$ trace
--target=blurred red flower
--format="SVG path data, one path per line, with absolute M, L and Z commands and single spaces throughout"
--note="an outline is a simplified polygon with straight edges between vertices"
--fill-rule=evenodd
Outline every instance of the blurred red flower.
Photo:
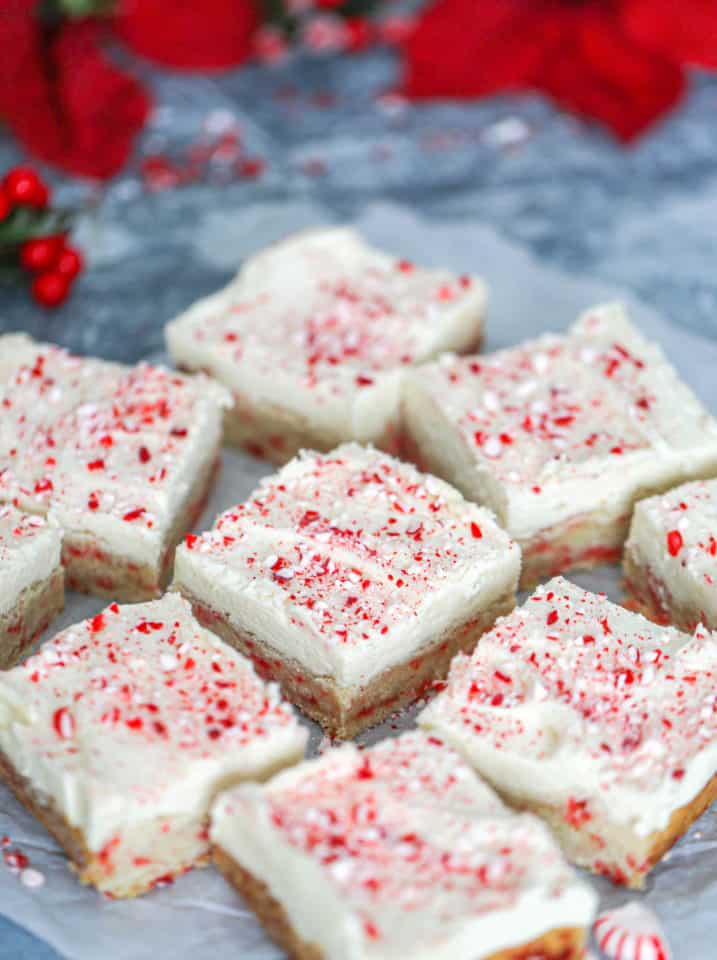
M 247 59 L 253 48 L 253 36 L 260 20 L 256 4 L 251 0 L 137 0 L 119 0 L 115 20 L 115 31 L 130 47 L 142 56 L 166 65 L 186 69 L 208 70 L 235 66 Z
M 685 89 L 685 64 L 717 68 L 717 11 L 713 0 L 571 0 L 438 0 L 427 9 L 404 46 L 406 65 L 405 92 L 412 98 L 443 97 L 471 98 L 524 89 L 542 90 L 568 109 L 606 124 L 624 141 L 635 138 L 678 102 Z
M 55 29 L 44 26 L 36 15 L 36 0 L 0 0 L 0 117 L 29 152 L 49 163 L 74 173 L 97 178 L 108 178 L 123 165 L 129 154 L 134 136 L 142 127 L 150 109 L 149 99 L 138 83 L 111 63 L 104 55 L 98 41 L 99 24 L 86 20 L 67 21 Z

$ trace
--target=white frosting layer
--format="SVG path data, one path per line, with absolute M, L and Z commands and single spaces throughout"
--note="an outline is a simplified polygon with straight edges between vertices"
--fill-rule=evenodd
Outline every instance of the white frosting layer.
M 455 488 L 373 449 L 347 444 L 326 455 L 304 453 L 262 484 L 249 500 L 219 517 L 213 531 L 191 538 L 176 551 L 175 584 L 229 619 L 234 626 L 253 635 L 315 675 L 329 676 L 345 687 L 362 683 L 437 641 L 446 630 L 462 624 L 506 594 L 514 593 L 520 568 L 520 552 L 487 511 L 465 501 Z
M 512 535 L 525 543 L 545 529 L 595 511 L 604 515 L 606 523 L 629 516 L 634 499 L 645 491 L 663 488 L 717 469 L 717 421 L 707 413 L 666 360 L 659 348 L 648 343 L 631 325 L 619 304 L 586 311 L 567 336 L 548 334 L 532 342 L 491 355 L 469 358 L 444 357 L 439 363 L 406 375 L 405 410 L 409 430 L 454 483 L 467 495 L 491 507 Z
M 23 514 L 11 506 L 0 506 L 0 617 L 13 610 L 21 593 L 30 586 L 48 579 L 60 566 L 61 532 L 38 516 L 31 516 Z
M 157 602 L 123 606 L 111 605 L 101 615 L 64 630 L 20 666 L 0 675 L 0 748 L 16 770 L 55 805 L 71 825 L 80 829 L 90 850 L 99 851 L 111 843 L 112 858 L 121 856 L 125 837 L 136 837 L 146 828 L 144 855 L 152 856 L 152 834 L 171 832 L 174 823 L 195 822 L 197 832 L 217 790 L 231 782 L 259 777 L 303 754 L 307 735 L 273 685 L 262 684 L 246 660 L 196 623 L 185 600 L 171 593 Z M 157 818 L 164 818 L 168 826 L 161 831 Z
M 35 343 L 23 335 L 0 336 L 0 398 L 3 414 L 0 424 L 0 501 L 12 501 L 34 512 L 50 512 L 71 539 L 89 533 L 103 550 L 139 564 L 158 564 L 169 532 L 202 467 L 216 456 L 220 443 L 223 409 L 231 402 L 224 390 L 205 378 L 188 378 L 162 368 L 146 366 L 126 367 L 97 360 L 74 357 L 54 346 Z
M 717 480 L 684 484 L 663 495 L 640 501 L 636 506 L 626 547 L 634 563 L 646 568 L 645 574 L 667 610 L 679 611 L 681 620 L 688 616 L 696 623 L 702 622 L 711 628 L 717 628 Z
M 454 658 L 446 690 L 421 713 L 419 724 L 450 742 L 498 789 L 532 802 L 564 807 L 568 823 L 577 803 L 586 822 L 595 814 L 645 835 L 665 828 L 673 811 L 691 801 L 717 771 L 717 636 L 703 631 L 691 637 L 668 628 L 661 628 L 598 595 L 587 592 L 559 577 L 540 587 L 528 601 L 484 636 L 473 655 Z
M 291 770 L 262 787 L 248 785 L 222 795 L 212 809 L 211 840 L 266 885 L 285 910 L 293 929 L 303 939 L 319 946 L 326 957 L 339 960 L 479 960 L 500 950 L 528 942 L 557 927 L 588 927 L 596 907 L 596 896 L 568 869 L 547 830 L 535 817 L 511 813 L 451 750 L 419 733 L 411 733 L 361 752 L 350 744 Z
M 377 441 L 397 419 L 402 370 L 409 365 L 423 362 L 448 349 L 460 352 L 475 345 L 481 333 L 486 290 L 478 278 L 459 277 L 446 271 L 424 270 L 371 248 L 351 229 L 339 227 L 301 232 L 251 258 L 228 287 L 196 304 L 166 328 L 168 347 L 176 363 L 189 369 L 205 369 L 232 389 L 241 405 L 278 407 L 341 439 Z

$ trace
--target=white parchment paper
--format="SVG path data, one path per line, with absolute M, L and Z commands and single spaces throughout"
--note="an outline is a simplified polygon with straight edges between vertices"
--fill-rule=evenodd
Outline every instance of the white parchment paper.
M 45 884 L 33 890 L 21 884 L 19 876 L 0 862 L 0 910 L 74 960 L 154 960 L 171 956 L 175 960 L 196 960 L 203 957 L 280 960 L 282 952 L 268 942 L 254 918 L 213 868 L 193 871 L 172 885 L 135 901 L 111 902 L 76 883 L 56 845 L 4 788 L 0 787 L 0 835 L 6 835 L 45 876 Z M 421 221 L 404 208 L 381 205 L 369 208 L 357 225 L 372 241 L 419 263 L 484 274 L 491 288 L 487 350 L 509 345 L 544 331 L 564 329 L 585 306 L 617 296 L 631 303 L 634 318 L 647 334 L 661 343 L 678 369 L 712 411 L 717 413 L 717 343 L 684 331 L 618 291 L 582 277 L 568 276 L 534 260 L 530 254 L 498 237 L 493 230 L 467 221 L 440 223 Z M 611 886 L 607 881 L 592 880 L 601 894 L 603 909 L 638 896 L 657 912 L 668 934 L 675 960 L 713 960 L 717 954 L 717 812 L 706 813 L 652 874 L 645 893 L 633 894 Z M 196 241 L 196 255 L 223 269 L 272 240 L 298 228 L 333 219 L 324 210 L 308 205 L 263 205 L 214 216 L 212 232 L 201 232 Z M 218 488 L 199 526 L 207 528 L 217 513 L 244 498 L 270 466 L 227 451 Z M 98 612 L 104 602 L 69 593 L 66 612 L 51 632 Z M 573 576 L 583 586 L 604 591 L 619 600 L 619 569 L 605 567 L 597 572 Z M 397 720 L 377 728 L 362 738 L 369 743 L 411 726 L 414 711 L 408 711 Z M 311 723 L 311 750 L 316 751 L 321 736 Z

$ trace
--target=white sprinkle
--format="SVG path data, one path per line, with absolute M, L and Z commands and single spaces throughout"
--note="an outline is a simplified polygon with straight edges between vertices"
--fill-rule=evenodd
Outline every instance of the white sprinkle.
M 29 888 L 38 888 L 44 885 L 45 881 L 45 877 L 43 873 L 33 868 L 29 867 L 22 870 L 20 874 L 20 879 L 23 885 Z
M 537 353 L 533 359 L 533 367 L 538 374 L 542 374 L 546 372 L 549 366 L 549 359 L 547 355 L 543 353 Z
M 160 664 L 163 670 L 168 671 L 176 669 L 178 662 L 177 658 L 171 654 L 163 653 L 160 657 Z
M 486 456 L 493 458 L 500 458 L 502 451 L 502 445 L 499 439 L 495 437 L 489 437 L 484 444 L 482 449 Z
M 518 385 L 515 390 L 516 394 L 521 397 L 525 397 L 534 392 L 538 386 L 538 382 L 535 380 L 527 380 Z
M 524 120 L 518 117 L 509 116 L 494 123 L 482 132 L 482 139 L 489 144 L 498 147 L 508 147 L 517 145 L 529 137 L 530 133 L 530 128 Z
M 483 404 L 486 409 L 490 411 L 497 411 L 500 407 L 499 397 L 492 391 L 486 391 L 483 395 Z

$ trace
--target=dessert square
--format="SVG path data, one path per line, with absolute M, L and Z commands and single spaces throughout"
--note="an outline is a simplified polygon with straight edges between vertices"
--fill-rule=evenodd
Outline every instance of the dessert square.
M 428 270 L 369 247 L 355 231 L 341 226 L 300 232 L 250 258 L 231 284 L 197 303 L 166 327 L 167 345 L 176 365 L 186 370 L 203 370 L 225 384 L 234 396 L 234 407 L 226 419 L 226 440 L 272 462 L 284 463 L 304 447 L 327 451 L 344 441 L 370 442 L 393 452 L 397 449 L 400 384 L 404 369 L 450 350 L 460 353 L 480 349 L 486 288 L 477 277 L 458 276 L 443 270 Z
M 446 688 L 419 717 L 419 725 L 454 746 L 510 805 L 537 813 L 547 820 L 570 859 L 621 884 L 642 887 L 646 874 L 717 796 L 717 721 L 715 685 L 717 670 L 717 636 L 702 629 L 691 636 L 653 623 L 563 579 L 555 577 L 485 636 L 472 657 L 459 656 L 453 663 Z
M 0 669 L 7 669 L 29 650 L 44 630 L 64 607 L 64 582 L 61 561 L 61 532 L 38 516 L 24 514 L 9 505 L 0 506 Z
M 11 502 L 26 511 L 50 515 L 64 531 L 63 556 L 69 588 L 122 600 L 139 600 L 159 596 L 170 577 L 175 544 L 196 523 L 207 498 L 218 463 L 224 409 L 230 401 L 224 390 L 206 378 L 192 378 L 145 364 L 132 367 L 72 356 L 56 346 L 37 343 L 22 334 L 0 335 L 0 502 Z
M 455 652 L 472 649 L 482 633 L 514 605 L 521 553 L 487 511 L 465 501 L 459 493 L 441 481 L 374 449 L 347 443 L 329 454 L 304 453 L 264 482 L 246 502 L 220 515 L 213 530 L 187 539 L 177 550 L 174 587 L 190 600 L 198 619 L 252 659 L 260 675 L 280 682 L 286 696 L 333 736 L 350 737 L 423 694 L 438 679 L 443 677 Z
M 240 787 L 221 795 L 213 807 L 210 831 L 214 861 L 255 912 L 270 935 L 296 960 L 405 960 L 517 960 L 538 957 L 548 960 L 577 960 L 583 956 L 583 944 L 597 905 L 594 893 L 567 866 L 548 830 L 534 816 L 511 813 L 454 753 L 435 739 L 412 732 L 362 752 L 348 744 L 276 777 L 266 785 Z
M 642 500 L 636 505 L 624 554 L 624 567 L 627 593 L 637 608 L 658 623 L 673 624 L 681 629 L 692 631 L 701 623 L 710 629 L 717 629 L 717 480 L 686 483 L 662 495 Z
M 635 501 L 688 479 L 698 479 L 717 474 L 717 423 L 679 378 L 658 347 L 647 342 L 631 324 L 621 305 L 606 305 L 587 311 L 566 335 L 549 334 L 525 344 L 482 357 L 448 358 L 407 375 L 404 396 L 404 422 L 408 449 L 419 464 L 453 483 L 469 498 L 489 506 L 523 549 L 523 587 L 565 570 L 619 560 Z
M 97 616 L 62 631 L 19 667 L 0 675 L 0 777 L 63 847 L 80 880 L 113 897 L 136 896 L 206 860 L 208 852 L 207 821 L 211 800 L 220 789 L 247 779 L 262 779 L 303 757 L 307 735 L 275 687 L 258 680 L 250 663 L 197 624 L 187 603 L 174 594 L 155 602 L 126 606 L 113 604 Z

